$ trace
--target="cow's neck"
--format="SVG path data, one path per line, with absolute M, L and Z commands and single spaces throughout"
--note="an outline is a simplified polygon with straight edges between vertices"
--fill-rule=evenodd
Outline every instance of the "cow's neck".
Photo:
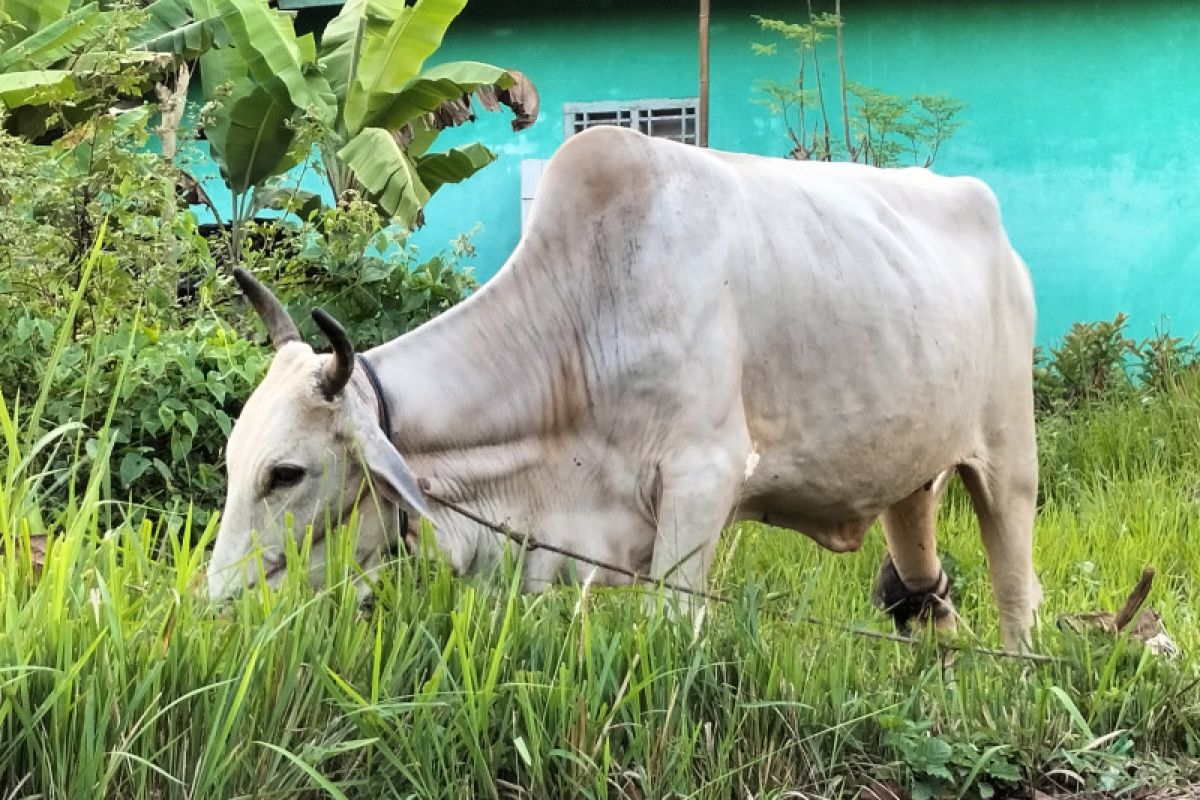
M 578 352 L 572 352 L 570 333 L 558 330 L 560 320 L 522 316 L 520 299 L 513 298 L 513 280 L 484 290 L 429 323 L 368 353 L 369 359 L 375 364 L 392 408 L 396 441 L 408 455 L 503 444 L 571 426 L 585 403 Z
M 391 410 L 394 443 L 420 477 L 431 473 L 440 492 L 470 503 L 477 511 L 505 516 L 515 503 L 528 504 L 531 487 L 525 485 L 545 464 L 546 446 L 576 430 L 586 418 L 590 392 L 572 332 L 555 328 L 563 323 L 549 315 L 521 315 L 522 304 L 510 276 L 502 275 L 477 295 L 416 330 L 370 352 Z M 473 561 L 478 543 L 473 541 L 443 542 L 453 562 Z M 517 491 L 522 497 L 504 496 Z

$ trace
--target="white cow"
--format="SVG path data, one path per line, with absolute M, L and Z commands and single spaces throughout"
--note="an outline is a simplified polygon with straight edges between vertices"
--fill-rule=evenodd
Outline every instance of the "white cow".
M 315 311 L 336 352 L 315 354 L 268 290 L 242 272 L 238 278 L 266 322 L 278 355 L 235 426 L 228 444 L 229 489 L 209 576 L 211 595 L 223 596 L 256 580 L 254 531 L 271 581 L 284 572 L 285 512 L 293 514 L 296 532 L 314 525 L 311 576 L 323 576 L 325 521 L 362 501 L 357 556 L 369 567 L 400 537 L 397 508 L 430 518 L 439 548 L 458 574 L 495 564 L 505 546 L 497 535 L 423 497 L 421 487 L 552 543 L 694 587 L 703 587 L 719 533 L 733 520 L 758 520 L 803 532 L 832 551 L 856 550 L 872 522 L 882 516 L 890 557 L 881 576 L 880 594 L 899 619 L 928 615 L 953 624 L 928 598 L 947 595 L 935 540 L 936 477 L 957 467 L 975 503 L 1007 646 L 1025 644 L 1041 594 L 1030 557 L 1037 477 L 1031 373 L 1034 306 L 1028 272 L 1006 237 L 994 195 L 977 179 L 940 177 L 922 169 L 883 170 L 861 165 L 799 162 L 705 150 L 606 126 L 575 136 L 550 160 L 525 234 L 503 269 L 475 295 L 438 318 L 364 355 L 382 383 L 380 398 L 337 323 Z M 532 591 L 585 566 L 541 550 L 526 559 L 524 586 Z M 600 570 L 595 580 L 618 585 L 629 578 Z M 380 407 L 391 417 L 386 433 L 380 428 Z

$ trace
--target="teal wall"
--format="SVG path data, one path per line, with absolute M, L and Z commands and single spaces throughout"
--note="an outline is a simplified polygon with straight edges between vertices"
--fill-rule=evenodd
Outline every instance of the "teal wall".
M 845 0 L 847 63 L 851 77 L 893 92 L 944 92 L 968 101 L 967 124 L 945 148 L 935 165 L 938 172 L 982 176 L 999 195 L 1011 238 L 1033 270 L 1039 305 L 1039 340 L 1049 344 L 1074 321 L 1107 318 L 1122 310 L 1131 314 L 1136 333 L 1149 333 L 1165 316 L 1176 333 L 1200 332 L 1200 19 L 1200 5 L 1188 0 L 1127 5 L 1106 2 L 868 3 Z M 417 235 L 425 250 L 435 248 L 479 222 L 477 274 L 488 278 L 505 261 L 520 233 L 520 159 L 549 157 L 563 140 L 561 106 L 566 102 L 696 95 L 695 2 L 619 3 L 591 0 L 586 11 L 532 13 L 493 12 L 477 3 L 455 26 L 438 58 L 486 60 L 525 71 L 541 90 L 542 114 L 536 126 L 516 136 L 509 132 L 509 114 L 481 114 L 479 122 L 444 137 L 447 144 L 481 138 L 497 150 L 501 158 L 472 180 L 440 191 L 427 210 L 428 226 Z M 751 56 L 748 43 L 761 38 L 749 14 L 796 16 L 803 5 L 712 0 L 712 147 L 777 155 L 786 150 L 782 126 L 752 100 L 756 78 L 787 78 L 786 61 Z

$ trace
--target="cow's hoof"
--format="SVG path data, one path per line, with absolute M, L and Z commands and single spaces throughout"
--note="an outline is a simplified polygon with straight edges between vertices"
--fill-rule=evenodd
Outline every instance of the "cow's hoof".
M 940 625 L 949 622 L 953 612 L 950 600 L 950 581 L 944 570 L 940 570 L 937 580 L 933 586 L 924 590 L 914 590 L 905 585 L 899 575 L 889 554 L 885 559 L 877 578 L 872 597 L 873 601 L 893 618 L 897 629 L 902 632 L 907 631 L 911 622 L 915 619 L 922 623 L 932 621 Z

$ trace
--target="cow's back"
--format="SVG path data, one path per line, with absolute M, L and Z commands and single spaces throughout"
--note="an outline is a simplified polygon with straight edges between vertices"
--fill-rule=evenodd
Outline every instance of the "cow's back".
M 729 275 L 738 289 L 744 360 L 742 384 L 748 426 L 765 459 L 747 489 L 750 505 L 757 494 L 768 505 L 794 503 L 810 510 L 839 495 L 855 509 L 835 501 L 824 516 L 831 520 L 859 514 L 866 518 L 984 447 L 994 403 L 1025 402 L 1030 391 L 1034 312 L 1028 273 L 1006 239 L 994 195 L 975 179 L 941 177 L 922 169 L 881 170 L 854 164 L 776 162 L 753 157 L 716 155 L 738 173 L 745 199 L 740 222 L 749 233 L 753 255 L 747 266 L 733 265 Z
M 992 192 L 975 179 L 941 177 L 920 169 L 880 170 L 860 165 L 799 162 L 697 149 L 614 128 L 590 130 L 566 143 L 547 169 L 526 237 L 513 259 L 531 296 L 551 286 L 582 331 L 591 373 L 588 388 L 600 426 L 637 442 L 657 442 L 674 430 L 693 438 L 728 416 L 735 401 L 760 459 L 745 486 L 745 509 L 791 503 L 822 520 L 874 514 L 962 458 L 980 443 L 987 406 L 1029 393 L 1034 309 L 1028 275 L 1006 239 Z

